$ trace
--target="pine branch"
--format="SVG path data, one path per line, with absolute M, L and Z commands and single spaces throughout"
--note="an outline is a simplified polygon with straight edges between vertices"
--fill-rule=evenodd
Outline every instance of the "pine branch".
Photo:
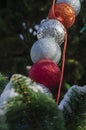
M 67 128 L 67 130 L 86 130 L 86 86 L 82 87 L 76 86 L 72 86 L 74 87 L 71 87 L 67 93 L 64 97 L 64 98 L 61 102 L 59 106 L 59 108 L 63 111 L 65 120 L 65 124 Z
M 33 91 L 33 89 L 29 88 L 28 84 L 29 86 L 33 85 L 33 82 L 31 80 L 27 83 L 28 82 L 24 82 L 30 79 L 22 76 L 16 75 L 12 77 L 11 81 L 12 89 L 14 89 L 16 93 L 18 93 L 19 94 L 15 96 L 10 98 L 5 106 L 6 110 L 5 117 L 6 115 L 6 122 L 3 122 L 8 124 L 8 129 L 11 130 L 65 130 L 64 126 L 64 122 L 62 112 L 58 109 L 56 104 L 54 100 L 48 95 L 46 95 L 43 93 L 39 91 L 37 92 Z M 34 87 L 36 87 L 35 84 Z M 4 130 L 6 129 L 1 129 Z
M 4 89 L 6 84 L 7 84 L 8 80 L 6 76 L 0 73 L 0 95 L 2 93 L 3 89 Z

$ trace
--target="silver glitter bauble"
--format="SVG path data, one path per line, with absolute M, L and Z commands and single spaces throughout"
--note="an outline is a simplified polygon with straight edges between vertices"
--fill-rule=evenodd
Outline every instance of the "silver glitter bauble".
M 31 58 L 34 63 L 37 62 L 42 59 L 47 58 L 51 59 L 52 60 L 57 63 L 58 63 L 61 57 L 61 50 L 59 45 L 55 42 L 54 38 L 44 38 L 40 39 L 34 43 L 31 49 L 30 56 L 31 54 Z
M 80 0 L 57 0 L 56 4 L 57 3 L 59 3 L 63 2 L 68 4 L 72 7 L 75 12 L 76 16 L 79 14 L 81 7 L 81 5 Z
M 65 33 L 65 29 L 63 25 L 62 26 L 62 22 L 61 24 L 58 20 L 52 19 L 48 20 L 50 19 L 45 19 L 47 20 L 42 21 L 39 26 L 37 33 L 37 37 L 38 39 L 46 37 L 51 37 L 55 38 L 55 40 L 60 46 L 64 41 Z

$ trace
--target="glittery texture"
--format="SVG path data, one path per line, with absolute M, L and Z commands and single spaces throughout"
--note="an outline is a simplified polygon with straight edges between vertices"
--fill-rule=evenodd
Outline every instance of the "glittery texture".
M 42 84 L 46 86 L 50 89 L 54 89 L 57 85 L 58 87 L 59 81 L 60 83 L 61 72 L 57 64 L 56 64 L 51 60 L 47 59 L 43 59 L 33 65 L 30 70 L 29 73 L 30 78 L 37 82 Z
M 65 30 L 64 26 L 57 20 L 51 19 L 49 20 L 48 18 L 47 20 L 43 20 L 39 26 L 39 28 L 37 32 L 37 37 L 38 39 L 46 37 L 51 37 L 55 38 L 55 41 L 60 45 L 64 42 Z
M 52 19 L 56 17 L 58 20 L 59 18 L 60 23 L 61 21 L 63 25 L 67 28 L 71 27 L 73 24 L 75 20 L 75 13 L 72 7 L 65 3 L 58 3 L 57 5 L 57 2 L 54 6 L 54 10 L 55 16 L 53 15 L 52 8 L 50 10 L 48 16 L 49 19 Z
M 30 56 L 31 54 L 31 58 L 34 63 L 40 60 L 41 59 L 47 58 L 51 59 L 55 62 L 58 63 L 61 57 L 61 50 L 59 45 L 55 42 L 54 38 L 43 38 L 41 39 L 40 39 L 34 43 L 31 49 Z
M 63 2 L 69 4 L 74 10 L 76 15 L 78 15 L 80 11 L 81 7 L 81 5 L 80 0 L 57 0 L 57 3 L 59 3 Z

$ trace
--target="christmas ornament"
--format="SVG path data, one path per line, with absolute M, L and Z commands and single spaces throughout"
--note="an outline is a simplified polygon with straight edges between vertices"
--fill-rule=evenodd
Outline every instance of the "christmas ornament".
M 46 38 L 42 38 L 35 42 L 32 47 L 31 49 L 30 56 L 31 54 L 31 58 L 34 63 L 39 61 L 41 59 L 47 58 L 51 59 L 55 62 L 58 63 L 61 57 L 61 50 L 59 45 L 55 42 L 54 38 L 49 37 L 49 39 L 47 36 Z
M 37 32 L 37 37 L 38 39 L 48 37 L 53 37 L 58 44 L 60 45 L 64 42 L 65 30 L 64 26 L 57 20 L 53 19 L 47 19 L 43 21 L 42 21 L 40 25 L 39 24 L 39 28 Z
M 49 89 L 53 89 L 58 85 L 59 85 L 56 103 L 58 104 L 61 91 L 61 88 L 64 71 L 65 57 L 67 41 L 67 33 L 65 30 L 65 36 L 62 40 L 59 35 L 55 30 L 50 28 L 50 30 L 46 31 L 46 34 L 44 31 L 37 34 L 39 40 L 34 44 L 33 55 L 34 51 L 40 53 L 35 53 L 39 55 L 34 55 L 34 57 L 37 56 L 41 56 L 42 60 L 38 59 L 37 60 L 35 64 L 31 67 L 29 74 L 30 78 L 17 74 L 13 75 L 11 78 L 10 82 L 8 83 L 0 97 L 0 129 L 7 130 L 12 130 L 14 127 L 14 130 L 29 130 L 27 129 L 33 130 L 37 129 L 38 130 L 65 130 L 64 126 L 65 126 L 67 130 L 85 130 L 86 128 L 86 86 L 82 87 L 74 86 L 70 88 L 68 92 L 64 97 L 59 106 L 59 110 L 58 108 L 54 100 L 49 96 L 47 96 L 44 94 L 51 95 Z M 59 8 L 52 8 L 49 13 L 50 13 L 49 16 L 52 20 L 52 18 L 57 19 L 63 23 L 67 28 L 71 26 L 73 23 L 75 19 L 75 15 L 72 9 L 68 4 L 68 3 L 64 5 L 63 7 L 64 3 L 57 3 L 58 7 Z M 53 61 L 57 62 L 58 56 L 56 55 L 62 52 L 56 53 L 56 52 L 59 47 L 60 49 L 59 45 L 64 41 L 64 45 L 62 59 L 62 68 L 61 72 L 57 64 L 53 62 Z M 45 25 L 44 30 L 48 25 L 43 24 Z M 45 58 L 50 55 L 49 59 Z M 42 25 L 39 27 L 43 29 Z M 34 32 L 34 35 L 36 35 L 36 32 Z M 57 33 L 58 35 L 59 37 L 57 38 Z M 54 0 L 54 4 L 53 5 L 55 4 L 55 0 Z M 78 105 L 78 110 L 77 107 L 77 103 Z M 64 118 L 65 120 L 65 125 L 64 122 Z M 86 28 L 84 28 L 83 32 Z M 51 42 L 53 42 L 52 44 L 51 46 Z M 58 44 L 55 43 L 57 42 Z
M 72 26 L 75 20 L 75 13 L 72 7 L 65 3 L 56 3 L 54 6 L 54 14 L 52 8 L 50 10 L 48 16 L 49 19 L 53 19 L 57 18 L 66 28 L 68 28 Z
M 55 64 L 52 60 L 48 59 L 43 59 L 38 62 L 34 64 L 33 65 L 30 70 L 29 73 L 29 77 L 33 80 L 44 85 L 50 89 L 54 89 L 55 87 L 59 85 L 60 78 L 61 76 L 61 72 L 57 64 Z
M 57 3 L 61 3 L 61 2 L 69 4 L 73 9 L 74 10 L 76 15 L 78 15 L 80 11 L 81 7 L 81 5 L 80 0 L 57 0 Z

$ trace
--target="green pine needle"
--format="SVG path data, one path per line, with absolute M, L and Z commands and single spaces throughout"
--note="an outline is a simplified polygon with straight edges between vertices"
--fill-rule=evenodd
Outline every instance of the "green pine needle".
M 16 97 L 10 100 L 8 104 L 8 111 L 6 115 L 7 117 L 7 121 L 9 125 L 9 130 L 40 130 L 64 130 L 64 126 L 62 114 L 57 108 L 56 104 L 55 103 L 49 96 L 45 96 L 45 95 L 39 92 L 37 93 L 35 93 L 31 90 L 27 90 L 27 95 L 29 100 L 28 104 L 26 103 L 24 99 L 24 95 Z
M 57 107 L 56 103 L 55 102 L 49 95 L 44 95 L 46 94 L 39 92 L 41 91 L 35 92 L 31 89 L 27 87 L 29 85 L 25 82 L 26 80 L 26 78 L 22 77 L 17 79 L 16 81 L 15 77 L 16 79 L 15 75 L 13 81 L 11 79 L 12 84 L 12 88 L 19 94 L 15 97 L 10 98 L 7 103 L 5 107 L 7 111 L 5 115 L 6 117 L 6 121 L 3 123 L 5 123 L 9 126 L 8 127 L 7 129 L 0 129 L 3 130 L 65 130 L 64 125 L 64 121 L 62 113 Z M 31 86 L 31 82 L 30 80 L 30 84 Z M 33 82 L 32 83 L 33 85 Z
M 2 93 L 3 89 L 4 89 L 6 84 L 7 84 L 8 80 L 6 76 L 5 75 L 0 73 L 0 95 Z
M 65 124 L 67 128 L 67 130 L 86 130 L 86 89 L 82 90 L 84 89 L 82 88 L 86 88 L 86 86 L 84 87 L 80 88 L 82 87 L 79 88 L 83 89 L 79 91 L 78 92 L 76 88 L 73 88 L 71 93 L 69 94 L 69 98 L 70 98 L 68 102 L 67 102 L 68 104 L 69 105 L 64 107 L 63 111 L 65 120 Z M 68 106 L 72 109 L 70 110 L 72 111 L 68 111 Z

